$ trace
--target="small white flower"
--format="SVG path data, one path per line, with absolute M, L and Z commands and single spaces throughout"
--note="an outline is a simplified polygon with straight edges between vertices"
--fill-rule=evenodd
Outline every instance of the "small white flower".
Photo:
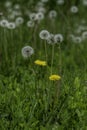
M 3 14 L 3 12 L 0 12 L 0 16 L 4 15 Z
M 82 34 L 82 38 L 83 40 L 87 39 L 87 31 L 84 31 Z
M 15 23 L 13 22 L 9 22 L 7 26 L 8 29 L 15 29 L 16 27 Z
M 13 14 L 9 14 L 8 17 L 8 19 L 13 20 L 15 20 L 15 15 Z
M 9 14 L 13 12 L 12 8 L 7 8 L 7 11 Z
M 29 17 L 30 15 L 30 20 L 32 21 L 36 21 L 36 13 L 30 13 Z
M 64 4 L 64 0 L 57 0 L 57 4 L 59 5 L 63 5 Z
M 44 3 L 39 1 L 36 6 L 38 8 L 39 7 L 43 7 L 44 5 Z
M 47 43 L 52 45 L 55 44 L 54 36 L 56 36 L 54 34 L 50 34 L 47 40 Z
M 73 42 L 76 43 L 81 43 L 82 41 L 81 37 L 77 36 L 73 38 Z
M 8 23 L 8 21 L 4 19 L 2 21 L 1 19 L 0 26 L 5 27 L 7 27 Z
M 68 38 L 71 42 L 72 40 L 73 42 L 74 36 L 73 34 L 69 34 L 68 37 Z
M 22 17 L 17 17 L 15 22 L 17 26 L 21 24 L 23 24 L 24 20 Z
M 13 10 L 12 13 L 14 16 L 19 16 L 19 18 L 22 14 L 23 13 L 19 10 Z
M 39 35 L 41 39 L 46 40 L 48 39 L 50 34 L 49 33 L 47 30 L 42 30 Z
M 48 2 L 48 0 L 41 0 L 41 2 L 46 3 L 44 2 Z
M 35 23 L 32 21 L 28 21 L 27 24 L 28 27 L 34 27 Z
M 46 9 L 44 7 L 40 7 L 38 8 L 37 9 L 38 12 L 46 13 Z
M 76 6 L 72 6 L 70 9 L 71 12 L 73 13 L 77 13 L 78 11 L 78 7 Z
M 34 53 L 34 49 L 33 48 L 29 46 L 24 46 L 26 47 L 23 47 L 21 51 L 22 55 L 24 58 L 28 58 Z
M 57 12 L 55 10 L 51 10 L 49 13 L 49 18 L 56 18 L 57 16 Z
M 86 22 L 85 18 L 84 20 L 83 18 L 81 21 L 82 24 L 85 24 Z
M 14 7 L 15 10 L 19 10 L 20 9 L 20 5 L 19 4 L 15 4 Z
M 10 8 L 12 4 L 11 1 L 6 1 L 5 3 L 5 7 Z
M 82 1 L 84 6 L 87 6 L 87 0 L 84 0 Z
M 63 37 L 62 34 L 56 34 L 54 37 L 55 44 L 56 43 L 61 43 L 63 41 Z
M 42 12 L 38 12 L 36 15 L 36 19 L 39 21 L 43 19 L 44 19 L 44 14 Z
M 75 33 L 80 34 L 81 32 L 81 31 L 78 27 L 75 31 Z
M 81 31 L 84 31 L 86 28 L 86 26 L 81 25 L 77 28 Z

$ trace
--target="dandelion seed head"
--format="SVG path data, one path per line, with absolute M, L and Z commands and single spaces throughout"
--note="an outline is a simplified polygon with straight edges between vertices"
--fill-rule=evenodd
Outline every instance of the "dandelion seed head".
M 19 9 L 19 11 L 15 10 L 13 10 L 12 13 L 15 17 L 16 16 L 21 17 L 22 13 Z
M 85 40 L 87 39 L 87 31 L 84 31 L 82 34 L 82 39 Z
M 34 49 L 33 48 L 29 46 L 24 46 L 26 47 L 23 47 L 21 51 L 22 55 L 24 58 L 28 58 L 34 53 Z
M 56 36 L 54 34 L 50 34 L 47 40 L 47 43 L 53 45 L 55 44 L 54 36 Z
M 30 13 L 30 15 L 29 16 L 31 21 L 36 21 L 37 20 L 36 15 L 36 13 Z
M 46 13 L 46 9 L 44 7 L 40 7 L 38 8 L 37 9 L 38 12 Z
M 27 22 L 27 26 L 30 27 L 34 27 L 35 23 L 34 22 L 30 20 L 30 21 Z
M 3 27 L 7 27 L 8 23 L 8 20 L 4 19 L 0 21 L 0 26 Z
M 78 28 L 79 31 L 80 29 L 80 33 L 81 32 L 87 29 L 87 27 L 82 25 L 81 24 Z
M 4 15 L 3 14 L 3 12 L 0 12 L 0 16 Z
M 10 8 L 12 4 L 11 1 L 6 1 L 5 3 L 5 7 Z
M 74 35 L 73 34 L 69 34 L 68 37 L 68 39 L 73 41 L 74 37 Z
M 15 15 L 14 14 L 10 14 L 9 16 L 8 14 L 8 19 L 13 20 L 15 20 Z
M 41 2 L 38 2 L 36 6 L 37 8 L 45 6 L 44 5 L 44 3 L 40 1 Z
M 72 6 L 70 9 L 71 12 L 73 13 L 77 13 L 78 11 L 78 7 L 76 6 Z
M 82 42 L 82 38 L 78 36 L 77 36 L 73 38 L 73 42 L 76 43 L 81 43 Z
M 82 2 L 84 6 L 87 6 L 87 0 L 83 0 Z
M 59 5 L 63 5 L 64 4 L 64 0 L 57 0 L 57 4 Z
M 22 17 L 17 17 L 15 22 L 17 26 L 21 24 L 23 24 L 24 20 Z
M 20 5 L 19 4 L 15 4 L 14 7 L 15 10 L 19 10 L 20 9 Z
M 7 24 L 7 28 L 10 29 L 15 29 L 16 27 L 15 23 L 14 22 L 10 22 Z
M 50 19 L 55 18 L 57 17 L 57 12 L 55 10 L 51 10 L 49 13 L 49 18 L 52 18 Z
M 39 35 L 41 39 L 46 40 L 48 39 L 50 34 L 49 33 L 47 30 L 42 30 Z
M 63 38 L 62 34 L 55 34 L 54 39 L 55 43 L 61 43 L 63 40 Z
M 42 12 L 38 12 L 36 15 L 36 19 L 39 21 L 43 19 L 44 19 L 44 14 Z
M 48 2 L 48 0 L 41 0 L 41 2 L 46 3 L 44 2 Z
M 84 19 L 82 19 L 81 22 L 82 24 L 86 24 L 86 20 Z
M 8 8 L 7 11 L 9 14 L 13 12 L 12 8 Z

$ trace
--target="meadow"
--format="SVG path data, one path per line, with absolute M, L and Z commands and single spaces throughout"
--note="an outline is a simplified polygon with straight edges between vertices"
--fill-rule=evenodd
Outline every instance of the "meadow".
M 0 0 L 0 130 L 87 130 L 87 13 L 86 15 L 87 7 L 87 0 L 66 0 L 28 0 L 10 0 L 8 1 L 4 0 Z

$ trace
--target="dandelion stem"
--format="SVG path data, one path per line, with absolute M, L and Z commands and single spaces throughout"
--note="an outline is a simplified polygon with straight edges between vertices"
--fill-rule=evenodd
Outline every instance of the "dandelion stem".
M 53 64 L 54 56 L 54 44 L 52 47 L 52 54 L 51 65 L 51 75 L 52 73 Z
M 60 43 L 58 48 L 59 50 L 59 73 L 60 75 L 62 70 L 60 69 L 62 69 L 61 66 L 62 65 L 61 58 L 61 50 Z
M 8 50 L 7 43 L 7 37 L 5 36 L 7 36 L 6 32 L 7 34 L 5 27 L 3 31 L 4 35 L 4 39 L 5 41 L 4 46 L 4 50 L 6 61 L 7 63 L 8 61 L 8 53 L 7 48 Z
M 62 65 L 61 60 L 61 50 L 60 43 L 58 47 L 59 51 L 59 63 L 58 72 L 61 76 L 61 70 L 62 72 L 61 68 L 62 70 L 61 65 Z M 57 100 L 60 94 L 60 89 L 61 81 L 58 81 L 57 91 L 55 92 L 57 92 L 56 96 Z
M 46 40 L 45 42 L 45 51 L 46 61 L 47 63 L 47 49 Z
M 36 35 L 38 27 L 38 25 L 36 21 L 34 30 L 33 35 L 34 42 L 33 45 L 35 49 L 36 47 Z

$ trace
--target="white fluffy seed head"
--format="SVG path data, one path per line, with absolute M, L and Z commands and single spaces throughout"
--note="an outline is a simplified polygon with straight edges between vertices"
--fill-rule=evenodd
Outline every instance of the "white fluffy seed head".
M 8 29 L 15 29 L 16 27 L 15 23 L 13 22 L 9 22 L 7 26 Z
M 43 14 L 46 13 L 46 8 L 42 7 L 41 7 L 37 8 L 38 13 L 39 12 L 42 12 Z
M 7 27 L 8 23 L 8 20 L 4 19 L 0 21 L 0 26 L 3 27 Z
M 82 3 L 84 6 L 87 6 L 87 0 L 83 0 Z
M 34 22 L 30 20 L 30 21 L 27 22 L 27 27 L 32 27 L 30 28 L 34 27 L 35 23 Z
M 73 41 L 74 37 L 74 34 L 69 34 L 68 37 L 69 40 L 72 41 Z
M 30 15 L 29 16 L 31 21 L 36 21 L 36 13 L 30 13 Z
M 8 17 L 9 20 L 15 20 L 15 15 L 13 14 L 9 14 Z
M 15 4 L 14 7 L 15 10 L 19 10 L 20 9 L 20 5 L 19 4 Z
M 55 10 L 51 10 L 49 13 L 49 18 L 51 18 L 52 19 L 57 17 L 57 12 Z
M 39 21 L 43 19 L 44 19 L 44 14 L 42 12 L 38 12 L 36 15 L 36 19 Z
M 48 39 L 50 34 L 49 33 L 47 30 L 42 30 L 39 35 L 41 39 L 46 40 Z
M 48 0 L 41 0 L 41 2 L 46 3 L 44 2 L 48 2 Z
M 10 8 L 11 8 L 12 4 L 11 1 L 6 1 L 5 3 L 5 7 Z
M 23 24 L 24 20 L 22 17 L 17 17 L 15 22 L 17 26 Z
M 78 11 L 78 7 L 76 6 L 72 6 L 70 9 L 71 12 L 73 13 L 77 13 Z
M 57 0 L 57 4 L 59 5 L 63 5 L 64 4 L 64 0 Z
M 82 42 L 82 38 L 78 36 L 77 36 L 73 38 L 73 42 L 76 43 L 81 43 Z
M 50 34 L 47 40 L 47 43 L 53 45 L 55 44 L 54 36 L 56 36 L 54 34 Z
M 3 14 L 3 12 L 0 12 L 0 16 L 4 15 Z
M 82 34 L 82 39 L 85 40 L 87 39 L 87 31 L 84 31 Z
M 61 43 L 63 40 L 63 38 L 62 34 L 55 34 L 54 39 L 55 43 Z
M 29 46 L 24 46 L 26 47 L 23 47 L 21 51 L 22 55 L 24 58 L 28 58 L 34 53 L 34 49 L 33 48 Z
M 40 1 L 39 1 L 36 6 L 37 8 L 45 6 L 44 5 L 44 3 Z

